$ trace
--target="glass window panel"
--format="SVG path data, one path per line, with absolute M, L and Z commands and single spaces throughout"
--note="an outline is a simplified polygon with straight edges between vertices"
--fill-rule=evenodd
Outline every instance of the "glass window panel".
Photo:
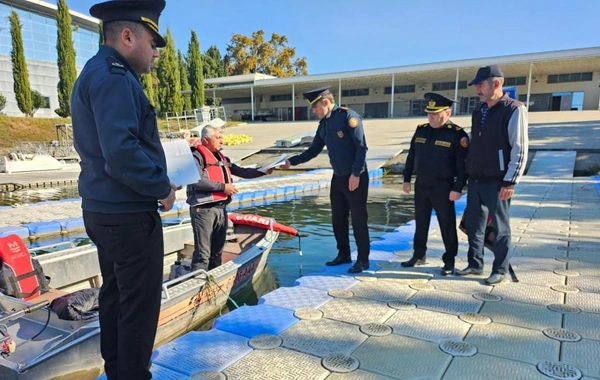
M 592 81 L 593 79 L 593 73 L 591 72 L 585 72 L 587 73 L 582 73 L 581 78 L 582 81 Z

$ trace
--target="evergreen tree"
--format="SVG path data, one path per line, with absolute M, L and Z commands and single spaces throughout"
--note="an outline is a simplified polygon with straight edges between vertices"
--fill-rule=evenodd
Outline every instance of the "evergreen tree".
M 189 81 L 191 88 L 191 105 L 193 109 L 201 107 L 205 104 L 205 90 L 203 72 L 203 65 L 200 50 L 200 44 L 196 32 L 192 30 L 190 41 L 188 47 L 188 53 L 187 57 L 189 74 Z
M 103 45 L 104 45 L 103 27 L 103 22 L 100 22 L 99 25 L 99 47 Z
M 168 28 L 165 36 L 166 46 L 162 48 L 157 70 L 157 74 L 159 82 L 158 91 L 158 101 L 161 112 L 181 112 L 183 107 L 179 67 L 176 56 L 174 43 L 170 29 Z
M 71 115 L 70 104 L 70 100 L 73 87 L 77 76 L 75 55 L 76 56 L 72 38 L 71 22 L 72 20 L 65 0 L 57 0 L 57 53 L 58 57 L 57 61 L 59 78 L 57 89 L 59 103 L 59 107 L 54 112 L 61 117 L 67 117 Z
M 183 56 L 179 49 L 177 52 L 180 72 L 181 90 L 184 91 L 190 91 L 191 89 L 188 78 L 188 74 L 187 65 Z M 183 110 L 192 110 L 191 99 L 191 94 L 185 94 L 182 96 L 183 104 Z
M 203 66 L 204 78 L 217 78 L 226 76 L 225 64 L 218 47 L 214 46 L 209 47 L 205 53 L 202 57 L 203 61 Z
M 33 107 L 32 112 L 32 116 L 36 113 L 38 109 L 47 107 L 48 106 L 46 102 L 46 100 L 41 93 L 36 90 L 31 90 L 32 100 L 32 105 Z
M 141 75 L 141 83 L 145 93 L 149 100 L 151 104 L 155 105 L 155 95 L 153 82 L 151 73 L 147 74 L 145 74 Z
M 13 87 L 18 107 L 26 116 L 32 116 L 33 107 L 32 98 L 26 61 L 25 59 L 20 20 L 18 15 L 15 11 L 11 11 L 9 18 L 11 29 L 12 47 L 11 56 L 13 76 Z
M 4 95 L 0 94 L 0 113 L 1 115 L 1 111 L 5 108 L 6 104 L 6 97 Z

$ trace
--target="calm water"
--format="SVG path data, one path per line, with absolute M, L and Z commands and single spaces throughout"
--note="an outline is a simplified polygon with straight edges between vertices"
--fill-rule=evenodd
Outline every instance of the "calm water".
M 319 272 L 323 267 L 325 262 L 330 260 L 338 253 L 331 225 L 331 215 L 328 189 L 315 194 L 290 201 L 255 207 L 246 207 L 235 212 L 252 213 L 274 218 L 280 223 L 292 226 L 307 236 L 302 238 L 303 257 L 298 254 L 298 238 L 282 234 L 272 249 L 268 262 L 269 272 L 261 286 L 268 291 L 278 286 L 291 286 L 298 277 L 310 273 Z M 380 236 L 409 221 L 414 218 L 413 196 L 401 193 L 402 177 L 392 175 L 384 178 L 381 183 L 370 187 L 368 209 L 371 240 L 377 240 Z M 31 189 L 3 194 L 0 202 L 6 205 L 18 203 L 31 203 L 47 200 L 55 200 L 78 197 L 77 188 L 73 187 L 42 189 Z M 79 245 L 89 243 L 84 233 L 65 237 Z M 54 241 L 38 241 L 35 245 L 45 245 Z M 351 249 L 355 249 L 353 237 L 351 232 Z M 255 297 L 265 293 L 257 288 Z

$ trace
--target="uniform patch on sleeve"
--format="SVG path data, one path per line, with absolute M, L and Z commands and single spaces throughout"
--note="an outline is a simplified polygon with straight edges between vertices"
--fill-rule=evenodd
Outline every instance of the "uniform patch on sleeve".
M 359 122 L 358 118 L 356 117 L 351 117 L 348 121 L 348 125 L 352 128 L 354 128 L 358 126 Z
M 344 137 L 343 130 L 342 132 L 341 130 L 337 132 L 337 136 L 340 138 L 343 138 Z
M 462 139 L 461 137 L 460 144 L 463 148 L 467 148 L 469 145 L 469 139 L 467 137 L 463 137 Z

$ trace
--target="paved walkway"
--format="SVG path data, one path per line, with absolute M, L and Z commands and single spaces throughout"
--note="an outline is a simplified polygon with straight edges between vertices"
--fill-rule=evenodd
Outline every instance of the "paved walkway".
M 257 306 L 240 308 L 216 320 L 212 331 L 189 334 L 158 349 L 153 368 L 156 373 L 187 376 L 197 372 L 211 378 L 244 379 L 430 379 L 600 379 L 600 188 L 593 178 L 570 178 L 566 173 L 573 171 L 573 153 L 535 156 L 529 175 L 518 185 L 511 209 L 514 250 L 512 262 L 520 281 L 494 287 L 482 285 L 491 268 L 492 254 L 486 255 L 484 275 L 471 277 L 441 276 L 437 273 L 444 247 L 436 230 L 430 236 L 427 266 L 407 270 L 398 264 L 410 256 L 410 250 L 372 253 L 372 271 L 353 277 L 346 275 L 346 267 L 300 278 L 294 287 L 278 289 L 262 297 Z M 465 266 L 466 238 L 461 235 L 458 268 Z M 412 226 L 401 226 L 396 233 L 404 239 L 410 239 Z M 380 245 L 400 239 L 391 234 Z M 214 349 L 209 361 L 205 355 Z M 536 168 L 552 168 L 547 172 Z

